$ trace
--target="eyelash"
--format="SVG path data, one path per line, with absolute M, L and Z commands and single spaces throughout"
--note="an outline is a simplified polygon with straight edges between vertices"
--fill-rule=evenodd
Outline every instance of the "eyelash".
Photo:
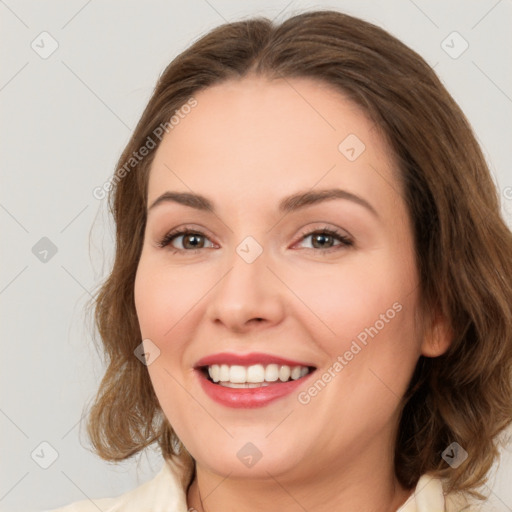
M 353 241 L 348 237 L 339 231 L 325 227 L 319 230 L 307 231 L 303 232 L 299 241 L 300 242 L 309 236 L 316 235 L 330 235 L 342 243 L 327 249 L 307 248 L 308 250 L 319 251 L 322 253 L 329 253 L 345 248 L 353 246 Z M 185 227 L 167 233 L 157 244 L 158 247 L 163 248 L 167 247 L 174 239 L 182 235 L 194 235 L 203 236 L 207 238 L 205 234 L 198 231 Z M 172 253 L 185 252 L 194 253 L 205 248 L 191 249 L 179 249 L 172 247 Z

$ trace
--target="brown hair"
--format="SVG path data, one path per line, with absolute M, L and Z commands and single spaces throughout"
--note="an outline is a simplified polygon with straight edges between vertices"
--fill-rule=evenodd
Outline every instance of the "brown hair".
M 407 205 L 412 219 L 424 318 L 430 321 L 429 311 L 440 311 L 446 316 L 454 336 L 447 353 L 434 359 L 421 356 L 404 399 L 395 450 L 395 472 L 402 485 L 411 489 L 423 473 L 429 472 L 446 479 L 448 491 L 466 491 L 480 497 L 475 488 L 483 484 L 498 453 L 498 435 L 512 422 L 512 235 L 500 215 L 499 200 L 488 167 L 466 117 L 424 59 L 391 35 L 367 22 L 332 10 L 301 13 L 277 25 L 262 17 L 221 25 L 194 43 L 166 67 L 141 118 L 118 163 L 118 172 L 147 139 L 197 92 L 211 85 L 253 73 L 270 78 L 308 77 L 327 83 L 352 99 L 380 127 L 397 162 Z M 186 463 L 190 469 L 194 464 L 163 414 L 144 365 L 134 355 L 134 350 L 142 341 L 134 304 L 134 281 L 145 230 L 147 181 L 154 151 L 127 172 L 116 174 L 108 201 L 116 224 L 116 251 L 112 272 L 95 297 L 95 319 L 107 358 L 108 366 L 89 416 L 88 433 L 98 454 L 106 460 L 121 461 L 157 441 L 164 457 Z M 454 441 L 467 451 L 468 459 L 457 468 L 450 468 L 440 455 Z

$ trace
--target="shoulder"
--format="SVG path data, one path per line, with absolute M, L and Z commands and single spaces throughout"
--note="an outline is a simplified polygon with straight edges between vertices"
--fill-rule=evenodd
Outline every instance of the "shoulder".
M 181 483 L 181 470 L 175 465 L 168 461 L 164 461 L 163 467 L 157 475 L 147 482 L 128 492 L 116 497 L 97 499 L 89 499 L 75 502 L 57 509 L 44 512 L 96 512 L 100 511 L 105 512 L 139 512 L 150 507 L 153 512 L 167 512 L 171 510 L 178 512 L 187 512 L 185 492 Z
M 421 476 L 413 492 L 409 498 L 396 512 L 473 512 L 483 510 L 475 504 L 472 504 L 464 493 L 452 493 L 446 494 L 444 491 L 443 480 L 435 477 L 427 473 Z
M 102 499 L 77 501 L 57 509 L 48 510 L 42 512 L 98 512 L 98 510 L 105 512 L 111 512 L 119 510 L 120 501 L 124 495 L 117 498 L 106 498 Z
M 407 500 L 396 512 L 445 512 L 445 499 L 441 480 L 435 478 L 428 474 L 424 474 L 419 479 L 413 492 Z

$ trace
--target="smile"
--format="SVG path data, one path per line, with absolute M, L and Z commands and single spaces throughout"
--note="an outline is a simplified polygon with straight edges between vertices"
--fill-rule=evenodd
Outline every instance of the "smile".
M 291 380 L 297 380 L 309 374 L 311 370 L 311 367 L 301 366 L 295 366 L 272 364 L 257 364 L 246 367 L 241 365 L 214 364 L 205 368 L 209 377 L 213 382 L 225 387 L 236 388 L 252 388 L 266 386 L 276 382 L 287 382 Z
M 276 400 L 290 395 L 309 378 L 317 368 L 305 362 L 294 361 L 280 357 L 261 353 L 240 354 L 226 353 L 220 353 L 205 357 L 198 361 L 194 367 L 202 389 L 209 398 L 222 405 L 233 408 L 249 408 L 262 407 Z

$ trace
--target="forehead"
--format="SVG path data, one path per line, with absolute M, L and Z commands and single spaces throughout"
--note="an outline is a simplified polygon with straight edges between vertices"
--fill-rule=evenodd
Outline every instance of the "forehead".
M 378 129 L 347 96 L 322 82 L 304 78 L 270 80 L 266 78 L 250 76 L 239 80 L 232 80 L 207 88 L 194 95 L 198 105 L 181 116 L 180 122 L 165 135 L 157 151 L 150 174 L 148 196 L 148 204 L 165 190 L 194 191 L 210 195 L 220 194 L 233 201 L 277 198 L 300 189 L 323 188 L 340 186 L 372 196 L 396 194 L 398 189 L 388 148 Z

